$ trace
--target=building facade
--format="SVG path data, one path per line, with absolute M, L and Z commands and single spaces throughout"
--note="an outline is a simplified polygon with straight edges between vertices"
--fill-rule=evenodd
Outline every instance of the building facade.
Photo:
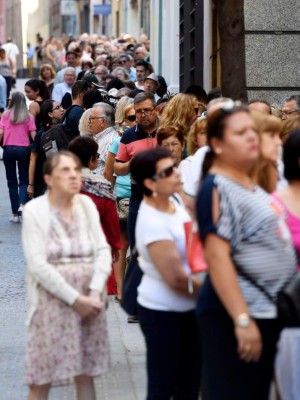
M 245 38 L 246 80 L 248 99 L 260 98 L 271 102 L 283 103 L 284 99 L 294 94 L 300 94 L 300 8 L 298 0 L 244 0 Z M 205 0 L 194 2 L 187 2 L 182 0 L 180 6 L 180 87 L 182 91 L 190 83 L 200 84 L 207 90 L 213 87 L 220 86 L 221 68 L 219 56 L 220 46 L 220 41 L 218 33 L 218 19 L 215 5 L 218 1 Z

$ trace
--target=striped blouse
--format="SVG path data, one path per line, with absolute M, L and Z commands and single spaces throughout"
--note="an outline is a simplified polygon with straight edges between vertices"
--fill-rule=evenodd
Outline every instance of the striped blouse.
M 285 223 L 283 213 L 272 197 L 257 186 L 250 190 L 236 182 L 220 174 L 215 175 L 208 175 L 205 179 L 198 195 L 197 204 L 198 222 L 202 240 L 210 233 L 217 235 L 230 243 L 232 260 L 237 270 L 239 283 L 242 293 L 249 308 L 251 315 L 257 318 L 276 318 L 276 306 L 259 289 L 242 276 L 244 272 L 262 286 L 275 298 L 278 292 L 291 278 L 295 271 L 296 259 L 289 231 Z M 209 277 L 208 277 L 203 289 L 200 294 L 201 299 L 200 306 L 200 312 L 220 304 L 215 293 Z M 220 215 L 216 225 L 213 220 L 212 205 L 212 196 L 214 188 L 218 191 L 220 206 Z

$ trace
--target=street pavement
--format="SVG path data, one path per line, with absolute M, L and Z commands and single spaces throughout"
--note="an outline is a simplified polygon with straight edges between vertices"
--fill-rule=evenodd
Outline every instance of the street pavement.
M 3 162 L 0 161 L 0 281 L 0 400 L 25 400 L 28 392 L 27 386 L 23 384 L 24 364 L 24 358 L 26 342 L 26 329 L 25 325 L 26 311 L 26 297 L 25 276 L 26 270 L 21 243 L 21 225 L 9 222 L 11 214 L 10 206 Z M 110 371 L 96 380 L 97 399 L 106 400 L 141 400 L 145 398 L 146 392 L 145 343 L 138 324 L 128 324 L 126 315 L 121 308 L 119 304 L 115 303 L 113 297 L 110 296 L 107 314 L 112 363 Z M 51 389 L 49 400 L 72 400 L 76 398 L 74 386 L 70 385 Z M 23 91 L 25 80 L 18 80 L 17 90 Z

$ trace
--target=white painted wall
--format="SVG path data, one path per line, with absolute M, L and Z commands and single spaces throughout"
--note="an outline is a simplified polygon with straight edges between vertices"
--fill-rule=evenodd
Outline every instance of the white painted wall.
M 176 93 L 179 91 L 179 0 L 156 0 L 152 0 L 151 7 L 152 7 L 151 24 L 151 62 L 156 72 L 164 77 L 167 83 L 169 92 Z M 162 32 L 159 36 L 159 2 L 162 1 Z M 162 53 L 161 61 L 159 54 L 159 46 L 162 46 L 161 55 Z M 161 64 L 161 70 L 158 68 Z
M 128 33 L 139 41 L 140 31 L 140 18 L 139 11 L 138 7 L 134 8 L 130 5 L 130 0 L 126 0 L 122 2 L 123 4 L 123 21 L 121 21 L 120 28 L 120 33 Z

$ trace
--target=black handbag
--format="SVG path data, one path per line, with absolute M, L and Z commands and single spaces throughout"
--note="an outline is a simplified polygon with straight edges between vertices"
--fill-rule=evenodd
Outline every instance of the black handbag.
M 300 272 L 298 271 L 292 276 L 291 280 L 282 287 L 279 291 L 276 297 L 272 296 L 264 287 L 257 283 L 255 279 L 239 268 L 238 270 L 238 274 L 247 280 L 269 299 L 273 303 L 277 306 L 277 313 L 279 321 L 283 327 L 300 327 Z
M 139 266 L 138 259 L 138 254 L 135 248 L 132 253 L 130 262 L 126 270 L 123 285 L 122 294 L 121 307 L 125 310 L 128 315 L 133 316 L 138 316 L 138 310 L 137 295 L 138 297 L 137 289 L 141 282 L 142 277 L 143 273 Z
M 277 305 L 278 317 L 282 324 L 286 327 L 300 327 L 300 272 L 297 272 L 293 277 L 291 281 L 278 293 L 277 300 Z

